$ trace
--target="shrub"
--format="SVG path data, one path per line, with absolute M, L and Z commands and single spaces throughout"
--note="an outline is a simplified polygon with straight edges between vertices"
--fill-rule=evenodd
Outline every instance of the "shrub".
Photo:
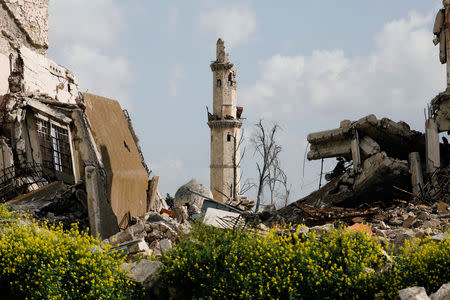
M 67 233 L 61 226 L 39 225 L 32 221 L 19 219 L 16 223 L 9 224 L 1 228 L 0 237 L 0 292 L 8 298 L 49 299 L 130 299 L 137 295 L 137 290 L 133 283 L 129 282 L 121 271 L 120 266 L 123 260 L 118 254 L 85 232 L 80 232 L 75 224 Z M 4 208 L 0 208 L 1 213 Z
M 303 236 L 298 232 L 285 235 L 272 231 L 264 236 L 241 230 L 222 230 L 195 224 L 192 236 L 183 240 L 166 256 L 161 259 L 165 265 L 163 282 L 176 287 L 182 295 L 193 297 L 207 297 L 215 299 L 236 298 L 259 299 L 279 298 L 286 299 L 311 298 L 357 298 L 363 295 L 373 295 L 377 290 L 376 282 L 372 281 L 373 273 L 384 265 L 385 260 L 380 243 L 362 232 L 348 232 L 342 229 L 336 229 L 320 237 L 313 233 Z
M 16 218 L 17 216 L 12 212 L 10 210 L 6 205 L 2 204 L 0 204 L 0 220 L 10 220 Z
M 405 246 L 400 248 L 400 252 L 395 259 L 395 263 L 385 272 L 381 274 L 379 286 L 389 298 L 393 298 L 398 294 L 398 290 L 413 286 L 424 286 L 429 294 L 437 291 L 441 285 L 450 281 L 450 237 L 439 241 L 435 241 L 428 238 L 421 240 L 417 239 L 411 242 L 407 241 Z

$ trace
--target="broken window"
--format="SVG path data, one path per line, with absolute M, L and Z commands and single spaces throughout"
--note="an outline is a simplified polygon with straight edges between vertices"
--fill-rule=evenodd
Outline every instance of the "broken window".
M 220 87 L 222 86 L 222 82 L 221 79 L 217 79 L 217 87 L 221 88 Z
M 69 135 L 68 130 L 58 123 L 51 120 L 47 120 L 37 117 L 36 120 L 37 130 L 42 159 L 43 166 L 46 170 L 56 174 L 61 173 L 73 176 L 73 174 L 70 145 Z

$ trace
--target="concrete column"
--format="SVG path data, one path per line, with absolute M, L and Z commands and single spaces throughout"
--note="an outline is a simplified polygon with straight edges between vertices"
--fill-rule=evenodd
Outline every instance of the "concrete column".
M 100 203 L 100 196 L 98 188 L 98 172 L 94 166 L 85 166 L 85 174 L 87 197 L 89 217 L 89 221 L 91 228 L 91 233 L 94 237 L 100 235 L 102 238 L 101 226 Z
M 422 168 L 420 158 L 420 156 L 418 152 L 413 152 L 409 154 L 409 159 L 411 178 L 412 190 L 414 194 L 419 195 L 421 191 L 421 187 L 423 187 L 423 181 Z
M 354 136 L 351 142 L 352 159 L 353 161 L 354 170 L 357 171 L 360 169 L 361 163 L 360 147 L 359 142 L 359 137 L 358 132 L 356 129 L 354 132 Z
M 448 0 L 443 0 L 443 4 L 445 8 L 445 18 L 444 25 L 445 37 L 447 65 L 446 64 L 447 70 L 447 89 L 450 90 L 450 28 L 448 27 L 450 24 L 450 1 Z
M 147 207 L 147 211 L 151 211 L 155 209 L 155 200 L 157 192 L 157 189 L 159 181 L 159 176 L 155 176 L 150 180 L 149 189 L 149 193 Z
M 432 119 L 427 120 L 425 125 L 426 129 L 425 135 L 426 141 L 426 172 L 431 175 L 436 169 L 440 167 L 440 144 L 439 140 L 438 127 L 436 121 Z

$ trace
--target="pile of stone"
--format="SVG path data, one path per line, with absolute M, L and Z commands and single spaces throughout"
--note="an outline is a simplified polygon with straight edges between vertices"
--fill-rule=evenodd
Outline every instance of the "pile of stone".
M 397 247 L 403 245 L 406 240 L 411 240 L 415 238 L 423 238 L 430 235 L 432 239 L 440 240 L 449 236 L 446 232 L 450 229 L 450 208 L 448 204 L 444 202 L 438 202 L 431 206 L 425 205 L 418 205 L 410 204 L 400 207 L 394 207 L 383 210 L 368 220 L 361 219 L 357 221 L 367 221 L 372 228 L 375 235 L 379 237 L 381 241 L 393 244 Z
M 397 247 L 402 246 L 406 240 L 411 240 L 415 238 L 422 238 L 429 236 L 433 239 L 439 240 L 448 237 L 446 233 L 450 228 L 450 205 L 441 201 L 431 205 L 408 203 L 400 203 L 397 205 L 385 208 L 378 207 L 353 209 L 338 207 L 334 207 L 320 208 L 305 204 L 298 204 L 284 208 L 278 211 L 266 211 L 256 214 L 249 214 L 245 215 L 248 224 L 263 224 L 263 226 L 272 227 L 279 225 L 293 224 L 294 226 L 302 224 L 306 230 L 328 230 L 335 227 L 333 225 L 338 223 L 350 226 L 357 224 L 367 224 L 371 229 L 374 235 L 380 238 L 383 243 L 393 244 Z
M 26 194 L 21 195 L 5 204 L 16 212 L 29 215 L 35 219 L 42 221 L 46 221 L 51 224 L 57 224 L 61 223 L 65 229 L 70 228 L 74 223 L 78 223 L 80 229 L 83 230 L 89 228 L 89 222 L 87 202 L 87 196 L 85 190 L 84 184 L 79 184 L 71 186 L 58 181 L 46 185 Z
M 442 285 L 440 289 L 434 293 L 429 296 L 428 296 L 426 291 L 424 287 L 412 287 L 404 289 L 399 291 L 399 295 L 401 300 L 449 300 L 450 298 L 450 283 L 445 283 L 447 284 Z
M 130 256 L 159 256 L 171 249 L 173 244 L 178 240 L 179 235 L 185 235 L 189 233 L 191 229 L 191 226 L 189 222 L 180 223 L 165 213 L 148 212 L 143 218 L 133 218 L 133 224 L 124 230 L 108 238 L 105 242 L 110 244 L 115 248 L 125 253 Z

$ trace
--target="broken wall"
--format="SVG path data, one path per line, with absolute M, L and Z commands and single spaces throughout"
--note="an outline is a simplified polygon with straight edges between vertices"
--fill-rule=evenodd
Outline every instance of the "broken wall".
M 90 94 L 83 93 L 86 105 L 86 112 L 90 123 L 93 136 L 102 158 L 103 164 L 107 174 L 107 191 L 111 204 L 113 210 L 120 222 L 125 214 L 129 212 L 134 216 L 141 216 L 145 214 L 147 207 L 148 174 L 142 162 L 141 155 L 128 126 L 127 120 L 122 110 L 118 101 Z
M 49 0 L 0 0 L 2 6 L 13 18 L 17 26 L 25 36 L 28 42 L 37 48 L 48 48 L 48 35 L 49 31 L 48 12 L 48 8 Z

